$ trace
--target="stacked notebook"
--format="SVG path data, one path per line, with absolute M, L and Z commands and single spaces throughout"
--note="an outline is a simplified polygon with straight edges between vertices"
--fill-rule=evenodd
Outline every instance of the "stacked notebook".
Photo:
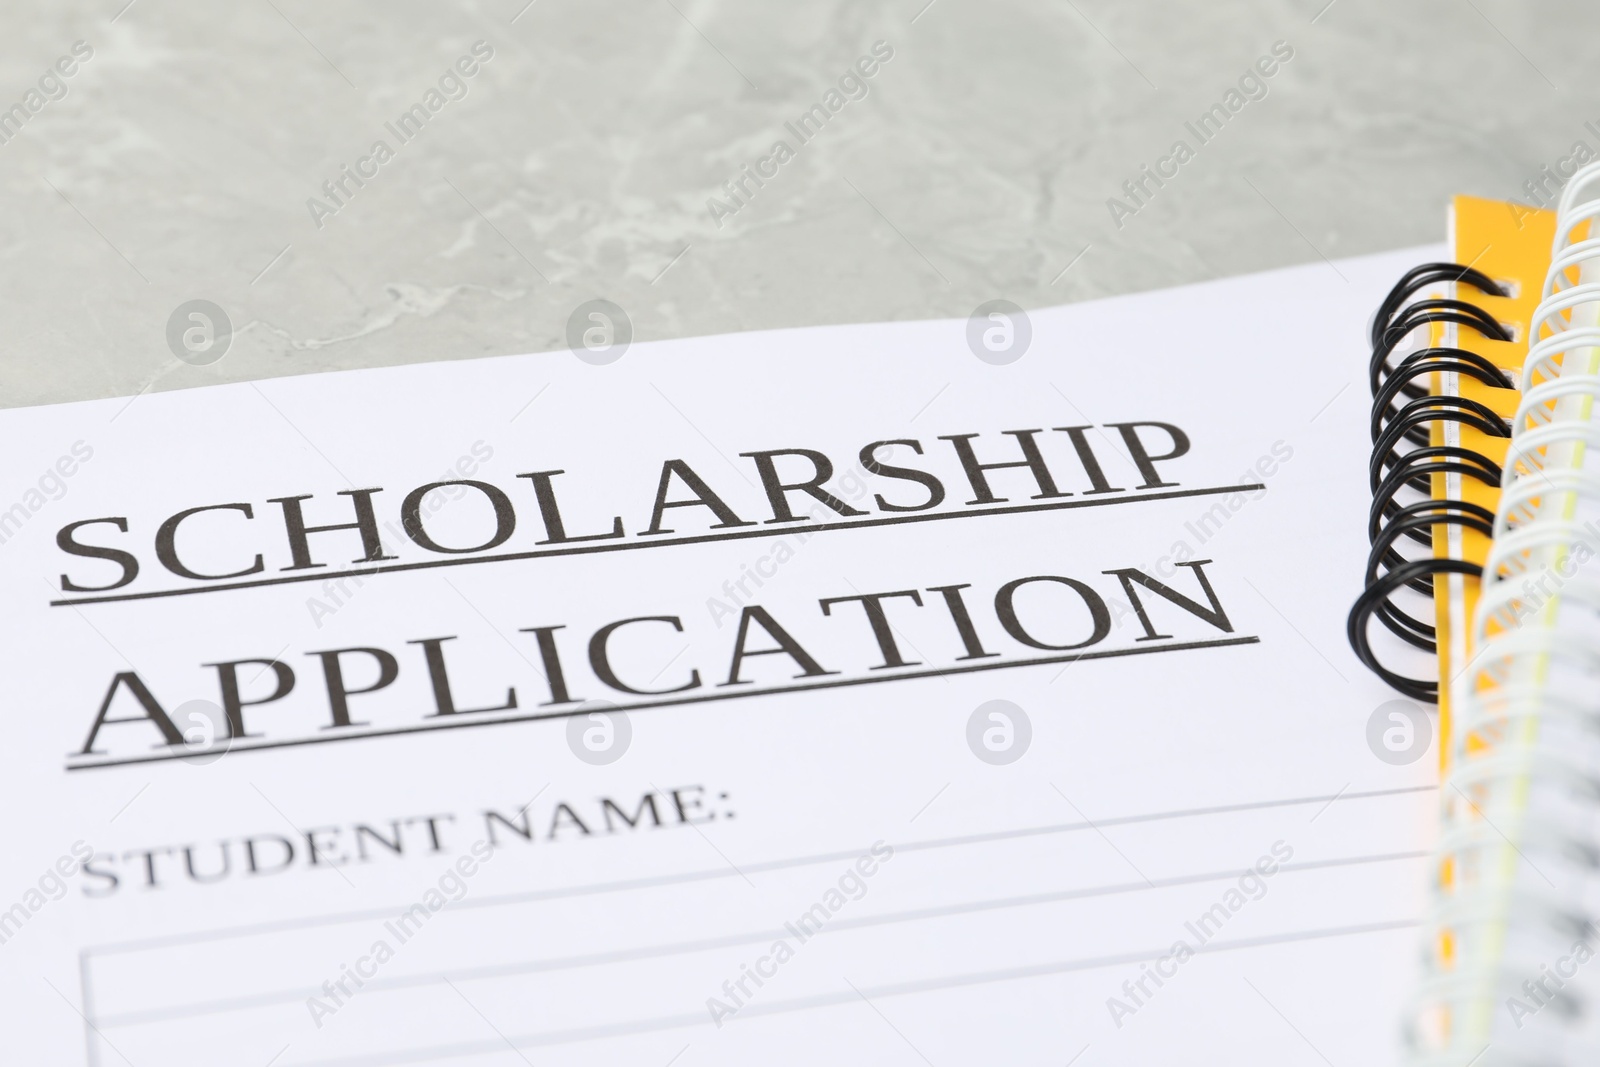
M 1421 265 L 1398 282 L 1372 322 L 1372 502 L 1367 588 L 1350 615 L 1349 638 L 1359 657 L 1401 693 L 1440 704 L 1442 824 L 1432 870 L 1434 903 L 1425 925 L 1425 977 L 1408 1017 L 1413 1063 L 1458 1065 L 1592 1063 L 1600 1047 L 1600 931 L 1593 922 L 1600 907 L 1600 579 L 1600 474 L 1587 452 L 1600 438 L 1593 405 L 1600 386 L 1600 244 L 1589 237 L 1591 219 L 1600 213 L 1600 167 L 1589 166 L 1572 178 L 1555 213 L 1462 196 L 1451 207 L 1452 263 Z M 1394 654 L 1406 645 L 1438 656 L 1433 675 L 1396 665 Z

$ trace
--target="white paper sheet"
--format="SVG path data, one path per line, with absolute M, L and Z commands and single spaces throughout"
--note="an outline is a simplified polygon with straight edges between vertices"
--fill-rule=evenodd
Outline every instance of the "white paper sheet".
M 1394 767 L 1365 742 L 1369 714 L 1389 696 L 1350 656 L 1341 632 L 1366 551 L 1364 326 L 1392 279 L 1426 252 L 1369 257 L 1030 314 L 1031 346 L 1019 361 L 995 366 L 974 356 L 964 321 L 863 325 L 637 344 L 608 366 L 563 352 L 276 380 L 0 414 L 6 672 L 1 778 L 10 815 L 0 876 L 0 1000 L 8 1062 L 135 1065 L 1389 1062 L 1414 954 L 1435 759 Z M 834 508 L 801 489 L 780 493 L 800 521 L 779 520 L 748 453 L 809 449 L 830 461 Z M 370 500 L 379 551 L 364 549 L 362 530 L 309 533 L 310 568 L 295 569 L 287 513 L 298 503 L 309 526 L 355 522 Z M 976 492 L 951 438 L 965 438 L 980 463 L 1023 460 L 1022 441 L 1036 448 L 1052 482 L 1030 468 L 990 469 Z M 669 502 L 691 497 L 693 472 L 730 515 L 707 506 L 669 507 L 649 534 L 665 463 Z M 799 484 L 818 470 L 801 452 L 772 459 L 778 480 Z M 419 496 L 417 537 L 402 519 L 406 497 L 433 482 L 472 482 Z M 138 567 L 63 550 L 58 540 L 130 553 Z M 879 460 L 924 475 L 863 471 L 859 454 L 875 441 Z M 567 538 L 561 543 L 540 510 L 540 489 L 555 497 Z M 885 637 L 862 601 L 819 602 L 881 593 Z M 334 661 L 350 694 L 341 710 L 328 693 Z M 226 681 L 235 679 L 240 705 L 230 738 Z M 1153 458 L 1140 470 L 1120 423 Z

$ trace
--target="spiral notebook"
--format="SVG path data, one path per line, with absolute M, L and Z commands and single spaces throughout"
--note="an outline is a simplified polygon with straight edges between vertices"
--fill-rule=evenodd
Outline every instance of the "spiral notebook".
M 1430 871 L 1433 902 L 1424 924 L 1424 978 L 1405 1015 L 1411 1063 L 1458 1065 L 1592 1063 L 1600 1044 L 1600 929 L 1593 923 L 1600 903 L 1600 706 L 1594 695 L 1600 668 L 1600 582 L 1591 563 L 1600 547 L 1600 471 L 1587 453 L 1600 439 L 1593 407 L 1600 383 L 1600 240 L 1589 239 L 1589 220 L 1600 213 L 1600 167 L 1589 166 L 1571 179 L 1555 213 L 1462 196 L 1451 207 L 1452 264 L 1425 264 L 1404 275 L 1380 308 L 1372 326 L 1372 502 L 1367 588 L 1350 614 L 1350 639 L 1359 657 L 1401 693 L 1440 704 L 1442 775 L 1440 836 Z M 1417 677 L 1393 666 L 1394 639 L 1437 656 L 1436 677 Z M 1388 632 L 1386 654 L 1376 652 L 1374 619 Z M 1401 551 L 1407 541 L 1425 544 L 1428 552 Z
M 1370 309 L 1417 254 L 1394 252 L 1006 316 L 789 329 L 307 375 L 0 412 L 9 481 L 0 481 L 0 645 L 10 650 L 0 774 L 14 813 L 0 857 L 0 1063 L 156 1067 L 496 1064 L 809 1067 L 818 1062 L 1043 1065 L 1183 1062 L 1386 1064 L 1413 967 L 1435 784 L 1421 744 L 1400 764 L 1373 757 L 1366 726 L 1387 693 L 1342 648 L 1341 618 L 1364 553 L 1335 520 L 1364 510 L 1358 368 Z

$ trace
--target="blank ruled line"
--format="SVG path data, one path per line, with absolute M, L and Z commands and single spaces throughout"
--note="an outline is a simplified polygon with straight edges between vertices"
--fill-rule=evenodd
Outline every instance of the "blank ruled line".
M 561 957 L 462 967 L 447 971 L 425 972 L 364 983 L 363 990 L 369 994 L 429 986 L 447 982 L 467 982 L 635 962 L 750 945 L 767 945 L 787 934 L 781 928 L 743 931 L 709 937 Z M 834 921 L 812 936 L 832 938 L 844 932 L 991 912 L 1103 898 L 1237 880 L 1241 870 L 1234 868 L 1139 881 L 1068 888 L 994 899 L 982 899 Z M 136 1010 L 97 1018 L 96 1024 L 105 1029 L 226 1013 L 285 1003 L 295 1003 L 320 993 L 315 987 L 277 990 L 219 1000 Z M 1370 865 L 1425 860 L 1430 854 L 1421 850 L 1340 857 L 1279 866 L 1279 873 L 1309 872 Z
M 1170 949 L 1152 949 L 1136 952 L 1025 965 L 987 971 L 917 979 L 873 987 L 861 991 L 874 998 L 887 998 L 1134 965 L 1159 959 Z M 704 1010 L 690 1013 L 521 1034 L 509 1038 L 517 1049 L 542 1047 L 708 1025 Z M 1282 945 L 1406 931 L 1422 926 L 1419 919 L 1399 919 L 1277 933 L 1258 937 L 1207 943 L 1194 950 L 1197 955 L 1244 951 Z M 476 1041 L 384 1051 L 306 1061 L 302 1067 L 377 1067 L 381 1065 L 431 1063 L 503 1049 L 497 1042 Z M 859 1002 L 857 992 L 848 989 L 765 1003 L 750 1003 L 741 1008 L 735 1026 L 743 1019 L 835 1007 Z
M 771 687 L 698 693 L 694 695 L 641 702 L 613 704 L 609 710 L 630 712 L 677 706 L 897 682 L 953 675 L 1100 659 L 1233 646 L 1259 643 L 1259 636 L 1243 636 L 1230 638 L 1084 652 L 1033 658 L 910 671 L 889 675 L 874 675 Z M 494 718 L 472 718 L 473 713 L 458 713 L 450 717 L 455 720 L 428 725 L 415 724 L 385 729 L 358 731 L 234 745 L 227 751 L 230 756 L 248 752 L 432 732 L 568 718 L 590 712 L 587 702 L 574 700 L 569 708 Z M 190 752 L 181 745 L 177 751 L 147 755 L 66 763 L 65 770 L 74 771 L 170 761 L 187 758 Z
M 181 588 L 55 599 L 48 603 L 53 607 L 163 598 L 296 583 L 315 582 L 419 570 L 572 555 L 584 555 L 775 536 L 793 530 L 803 530 L 806 534 L 977 517 L 1080 509 L 1150 501 L 1261 491 L 1266 485 L 1258 483 L 1092 499 L 1078 499 L 967 510 L 883 516 L 873 518 L 813 524 L 763 522 L 755 529 L 738 529 L 720 533 L 603 543 L 587 542 L 579 545 L 335 570 L 325 569 L 261 579 L 220 582 Z

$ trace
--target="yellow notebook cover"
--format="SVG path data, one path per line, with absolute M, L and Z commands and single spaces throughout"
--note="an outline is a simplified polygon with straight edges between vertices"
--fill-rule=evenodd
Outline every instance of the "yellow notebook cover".
M 1498 297 L 1471 291 L 1468 298 L 1513 332 L 1512 342 L 1491 340 L 1474 331 L 1436 324 L 1432 341 L 1480 354 L 1507 373 L 1518 387 L 1528 347 L 1530 325 L 1550 263 L 1556 214 L 1502 201 L 1458 195 L 1451 204 L 1450 239 L 1453 261 L 1479 270 L 1510 290 L 1511 296 Z M 1439 678 L 1439 715 L 1441 764 L 1448 762 L 1450 730 L 1450 683 L 1472 659 L 1471 622 L 1480 586 L 1477 578 L 1443 573 L 1434 578 Z M 1508 420 L 1514 415 L 1521 396 L 1519 390 L 1492 388 L 1466 376 L 1437 374 L 1432 392 L 1477 400 Z M 1431 445 L 1458 444 L 1503 466 L 1509 441 L 1458 423 L 1434 423 L 1429 435 Z M 1432 536 L 1435 557 L 1464 559 L 1482 565 L 1489 551 L 1490 539 L 1472 529 L 1453 525 L 1437 525 Z M 1433 475 L 1433 497 L 1473 502 L 1496 512 L 1500 490 L 1460 475 Z

